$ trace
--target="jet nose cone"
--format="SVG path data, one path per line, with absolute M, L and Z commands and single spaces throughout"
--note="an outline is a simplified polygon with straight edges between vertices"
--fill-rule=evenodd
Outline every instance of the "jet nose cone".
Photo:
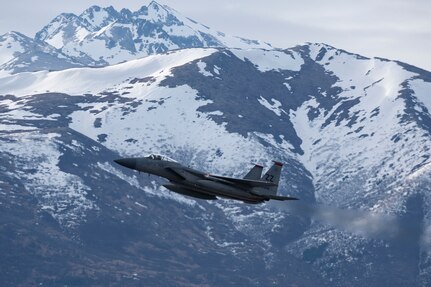
M 113 160 L 118 164 L 131 169 L 135 169 L 136 167 L 136 159 L 132 158 L 125 158 L 121 159 Z

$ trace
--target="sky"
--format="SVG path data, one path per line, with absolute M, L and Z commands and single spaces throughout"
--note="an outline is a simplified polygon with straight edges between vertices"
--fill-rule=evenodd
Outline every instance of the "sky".
M 325 0 L 294 0 L 216 0 L 157 0 L 158 3 L 167 5 L 188 17 L 227 34 L 266 41 L 279 48 L 286 48 L 307 42 L 325 43 L 347 51 L 369 57 L 379 57 L 402 61 L 431 71 L 431 0 Z M 0 13 L 0 35 L 10 31 L 17 31 L 32 37 L 39 30 L 57 15 L 63 12 L 79 14 L 91 5 L 112 6 L 117 9 L 125 8 L 136 10 L 150 2 L 150 0 L 139 1 L 135 0 L 62 0 L 17 0 L 2 2 Z

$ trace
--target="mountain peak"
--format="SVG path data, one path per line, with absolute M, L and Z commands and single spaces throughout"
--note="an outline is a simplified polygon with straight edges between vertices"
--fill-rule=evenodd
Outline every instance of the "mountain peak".
M 15 31 L 10 31 L 2 35 L 0 35 L 0 38 L 9 38 L 20 39 L 31 40 L 31 38 L 19 32 Z
M 317 61 L 320 61 L 324 59 L 329 60 L 333 58 L 333 56 L 343 55 L 347 55 L 355 57 L 357 59 L 367 60 L 368 58 L 358 54 L 352 53 L 325 43 L 309 42 L 305 42 L 304 44 L 296 46 L 297 49 L 305 49 L 311 54 L 313 59 Z
M 102 28 L 110 23 L 115 21 L 121 18 L 121 14 L 112 6 L 105 7 L 101 7 L 96 5 L 93 5 L 80 14 L 80 18 L 88 22 L 93 28 L 93 30 L 98 30 Z
M 151 1 L 147 6 L 144 5 L 134 13 L 141 15 L 148 15 L 148 11 L 153 11 L 157 12 L 165 10 L 164 11 L 168 13 L 169 13 L 167 6 L 159 4 L 159 3 L 155 1 Z
M 45 28 L 49 26 L 53 26 L 55 22 L 58 25 L 67 25 L 71 23 L 80 23 L 84 22 L 82 18 L 73 13 L 61 13 L 52 20 L 49 24 L 44 27 Z
M 61 20 L 65 19 L 66 20 L 70 20 L 78 18 L 78 16 L 76 14 L 72 13 L 61 13 L 61 14 L 54 18 L 53 21 L 56 20 Z
M 148 20 L 155 23 L 159 23 L 163 22 L 169 25 L 169 22 L 172 22 L 172 20 L 177 20 L 173 22 L 179 22 L 178 20 L 172 11 L 168 10 L 166 6 L 160 4 L 155 1 L 153 1 L 148 4 L 148 6 L 142 6 L 139 10 L 134 13 L 138 18 Z
M 117 14 L 119 13 L 112 5 L 107 7 L 101 7 L 97 5 L 92 5 L 94 6 L 91 6 L 85 10 L 84 11 L 80 16 L 81 17 L 84 15 L 90 14 L 93 15 L 93 14 L 105 11 L 111 14 Z
M 160 8 L 164 9 L 164 5 L 162 5 L 155 1 L 151 1 L 148 5 L 148 7 L 151 7 L 155 9 L 160 9 Z
M 113 6 L 103 7 L 96 5 L 91 6 L 85 10 L 78 16 L 72 13 L 62 13 L 56 17 L 35 35 L 35 40 L 44 42 L 54 47 L 67 56 L 72 58 L 84 65 L 100 65 L 113 64 L 145 56 L 170 50 L 187 48 L 204 47 L 260 48 L 269 49 L 273 48 L 269 44 L 226 35 L 211 29 L 190 19 L 173 9 L 156 1 L 152 1 L 147 5 L 142 7 L 136 11 L 131 11 L 126 8 L 117 11 Z
M 305 44 L 309 46 L 323 47 L 329 50 L 333 49 L 337 49 L 336 48 L 328 44 L 321 42 L 306 42 Z
M 92 30 L 93 30 L 92 25 L 86 18 L 82 18 L 72 13 L 62 13 L 56 17 L 40 31 L 36 33 L 35 40 L 39 41 L 43 41 L 59 49 L 66 45 L 67 43 L 76 38 L 81 38 Z
M 96 5 L 93 5 L 91 6 L 84 11 L 84 13 L 87 11 L 95 11 L 97 12 L 101 10 L 102 8 L 100 6 Z

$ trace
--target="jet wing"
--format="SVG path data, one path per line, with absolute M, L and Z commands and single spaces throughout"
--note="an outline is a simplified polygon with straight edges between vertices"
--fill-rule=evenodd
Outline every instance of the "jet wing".
M 275 184 L 270 182 L 258 180 L 243 179 L 220 176 L 213 175 L 212 175 L 205 176 L 209 179 L 212 179 L 230 182 L 230 183 L 244 185 L 250 187 L 267 187 L 278 186 Z
M 251 188 L 256 187 L 269 187 L 278 186 L 275 184 L 270 182 L 258 180 L 244 179 L 227 177 L 207 174 L 202 173 L 191 169 L 175 168 L 170 167 L 166 169 L 174 173 L 182 178 L 186 180 L 192 181 L 198 178 L 205 178 L 209 180 L 217 181 L 229 184 L 236 184 L 246 186 Z
M 200 176 L 192 172 L 190 171 L 192 170 L 187 170 L 182 168 L 178 168 L 168 167 L 165 169 L 173 173 L 185 180 L 191 181 L 201 177 L 203 175 L 200 175 Z

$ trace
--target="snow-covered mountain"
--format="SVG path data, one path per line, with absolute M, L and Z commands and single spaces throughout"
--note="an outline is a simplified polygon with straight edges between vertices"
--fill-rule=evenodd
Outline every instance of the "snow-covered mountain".
M 234 37 L 215 31 L 188 18 L 168 7 L 153 1 L 147 6 L 143 6 L 137 11 L 133 12 L 127 9 L 116 11 L 112 6 L 105 8 L 93 5 L 78 16 L 71 14 L 62 14 L 53 19 L 49 24 L 36 34 L 36 40 L 44 41 L 59 49 L 67 55 L 78 58 L 84 57 L 84 62 L 89 58 L 93 59 L 96 64 L 113 64 L 157 53 L 165 52 L 169 50 L 194 47 L 208 47 L 273 48 L 269 44 L 261 42 Z
M 86 66 L 105 66 L 143 57 L 148 55 L 155 54 L 177 49 L 197 47 L 224 47 L 272 49 L 272 45 L 260 41 L 231 36 L 219 32 L 188 18 L 171 8 L 153 1 L 147 6 L 142 6 L 137 12 L 126 9 L 117 12 L 112 6 L 104 8 L 97 6 L 91 6 L 78 16 L 72 13 L 62 13 L 55 18 L 38 32 L 33 39 L 17 32 L 11 32 L 0 36 L 0 71 L 2 75 L 28 71 L 55 70 L 61 70 L 73 67 Z
M 132 247 L 139 239 L 114 238 L 105 228 L 124 228 L 124 234 L 146 234 L 146 244 L 154 244 L 155 240 L 189 257 L 188 262 L 223 273 L 226 269 L 211 261 L 220 251 L 225 261 L 235 260 L 239 274 L 229 274 L 228 279 L 190 276 L 180 265 L 168 265 L 186 284 L 239 284 L 266 285 L 270 282 L 284 284 L 345 286 L 347 278 L 352 286 L 391 284 L 425 286 L 430 282 L 429 255 L 426 242 L 431 216 L 429 191 L 431 132 L 430 108 L 431 73 L 402 63 L 375 58 L 369 59 L 322 44 L 308 44 L 285 50 L 206 48 L 183 49 L 102 68 L 78 68 L 52 72 L 23 73 L 0 78 L 2 147 L 5 170 L 2 181 L 5 188 L 1 206 L 7 210 L 11 199 L 25 191 L 34 198 L 38 224 L 48 224 L 40 218 L 50 216 L 59 227 L 66 230 L 88 247 L 106 238 L 115 242 L 115 250 L 143 250 L 132 258 L 114 257 L 134 266 L 126 277 L 142 282 L 155 267 L 132 265 L 149 255 L 162 256 L 164 248 Z M 113 165 L 112 159 L 118 156 L 137 156 L 156 151 L 211 172 L 240 176 L 246 172 L 251 160 L 269 165 L 271 158 L 286 162 L 280 192 L 300 197 L 303 202 L 317 202 L 345 208 L 354 208 L 376 213 L 396 214 L 407 227 L 417 226 L 408 239 L 398 240 L 369 238 L 298 217 L 287 210 L 275 208 L 270 204 L 252 207 L 228 201 L 212 203 L 182 197 L 160 188 L 160 179 L 143 177 Z M 192 226 L 196 238 L 180 235 L 184 226 Z M 88 230 L 101 222 L 107 226 L 94 233 Z M 78 272 L 71 272 L 72 278 L 88 278 Z M 106 268 L 120 272 L 125 264 L 116 269 L 108 262 Z M 81 268 L 87 269 L 84 261 L 75 262 Z M 108 276 L 99 270 L 94 277 Z M 198 259 L 211 252 L 211 259 Z M 176 228 L 164 220 L 174 220 Z
M 34 40 L 14 31 L 0 37 L 0 215 L 0 282 L 5 286 L 86 286 L 103 285 L 126 286 L 182 286 L 199 285 L 222 286 L 425 286 L 431 285 L 431 159 L 431 73 L 404 63 L 378 58 L 367 58 L 326 45 L 310 43 L 287 49 L 274 49 L 268 44 L 228 36 L 188 19 L 174 10 L 153 2 L 135 12 L 92 6 L 80 15 L 61 14 L 39 32 Z M 222 200 L 210 202 L 180 196 L 161 187 L 162 179 L 138 174 L 114 164 L 112 160 L 122 156 L 140 156 L 151 152 L 158 152 L 212 173 L 242 177 L 254 161 L 269 166 L 273 159 L 285 162 L 279 192 L 300 197 L 302 203 L 342 208 L 336 212 L 324 209 L 310 218 L 288 207 L 296 203 L 252 205 Z M 384 221 L 385 215 L 397 220 Z
M 26 71 L 51 70 L 61 70 L 73 67 L 82 67 L 83 65 L 69 57 L 63 54 L 55 48 L 44 42 L 36 41 L 18 32 L 10 32 L 0 36 L 0 75 L 4 75 Z

